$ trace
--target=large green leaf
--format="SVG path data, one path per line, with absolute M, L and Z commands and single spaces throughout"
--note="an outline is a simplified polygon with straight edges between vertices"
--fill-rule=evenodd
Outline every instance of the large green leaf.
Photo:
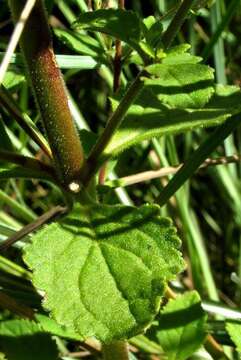
M 43 331 L 39 325 L 32 321 L 24 320 L 11 320 L 0 322 L 0 346 L 1 350 L 6 356 L 8 360 L 59 360 L 56 344 L 51 338 L 49 334 L 43 332 Z
M 230 322 L 232 321 L 226 323 L 226 329 L 231 338 L 235 345 L 237 349 L 237 351 L 241 353 L 241 323 L 235 322 Z
M 169 134 L 175 134 L 200 128 L 219 125 L 232 115 L 241 111 L 241 94 L 238 87 L 230 86 L 217 86 L 215 94 L 210 101 L 204 108 L 196 110 L 190 109 L 170 109 L 162 105 L 161 101 L 156 97 L 150 89 L 144 89 L 134 105 L 130 107 L 128 112 L 120 127 L 116 132 L 106 149 L 103 156 L 103 161 L 107 158 L 118 156 L 123 151 L 129 147 L 134 145 L 141 141 Z M 115 108 L 119 102 L 112 100 L 112 105 Z
M 174 300 L 170 300 L 161 313 L 159 321 L 159 329 L 156 335 L 161 346 L 167 355 L 169 360 L 185 360 L 191 356 L 202 344 L 206 336 L 205 328 L 206 316 L 202 310 L 200 298 L 197 292 L 194 291 L 188 292 L 181 296 L 179 296 Z
M 135 12 L 118 9 L 102 9 L 94 11 L 83 13 L 72 26 L 76 29 L 83 29 L 105 33 L 121 40 L 129 44 L 134 47 L 138 44 L 141 38 L 141 22 L 139 18 Z
M 193 109 L 198 109 L 203 107 L 210 99 L 214 92 L 213 83 L 214 76 L 213 75 L 213 69 L 205 65 L 189 63 L 167 63 L 165 64 L 156 64 L 148 66 L 145 70 L 152 76 L 150 77 L 144 78 L 145 85 L 149 87 L 161 102 L 173 108 L 179 108 L 184 109 L 188 108 Z
M 183 267 L 183 262 L 179 252 L 180 241 L 170 220 L 160 217 L 160 208 L 155 205 L 145 205 L 139 208 L 118 205 L 112 206 L 94 204 L 82 206 L 76 203 L 74 210 L 65 218 L 45 227 L 34 236 L 32 245 L 27 245 L 24 258 L 26 262 L 34 271 L 34 285 L 46 293 L 44 300 L 45 307 L 52 311 L 53 316 L 57 322 L 75 330 L 83 337 L 95 336 L 105 342 L 113 339 L 128 338 L 141 332 L 151 323 L 159 308 L 160 301 L 166 281 L 174 277 Z

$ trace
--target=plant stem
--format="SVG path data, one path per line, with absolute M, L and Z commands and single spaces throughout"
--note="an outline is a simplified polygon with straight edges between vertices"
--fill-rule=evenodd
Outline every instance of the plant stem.
M 80 171 L 84 162 L 84 157 L 82 147 L 73 122 L 69 108 L 67 96 L 61 74 L 57 65 L 52 45 L 52 41 L 47 19 L 47 15 L 42 0 L 36 0 L 36 3 L 25 25 L 20 44 L 25 58 L 35 97 L 46 130 L 61 185 L 68 191 L 70 182 L 78 182 Z M 21 0 L 9 0 L 9 4 L 12 11 L 14 21 L 17 22 L 25 1 Z
M 122 48 L 122 44 L 120 40 L 118 39 L 116 39 L 115 45 L 116 51 L 115 49 L 114 68 L 114 81 L 113 88 L 114 92 L 117 92 L 120 86 L 121 67 Z M 118 5 L 119 9 L 124 9 L 125 7 L 125 0 L 118 0 Z
M 31 222 L 37 219 L 35 218 L 37 217 L 33 211 L 19 203 L 14 199 L 7 194 L 7 193 L 2 190 L 0 190 L 0 201 L 1 207 L 5 204 L 9 207 L 12 212 L 22 219 L 27 222 Z
M 19 240 L 20 240 L 34 231 L 44 224 L 45 224 L 57 216 L 63 215 L 68 211 L 67 207 L 56 206 L 45 213 L 39 217 L 34 221 L 24 227 L 23 228 L 12 235 L 0 245 L 0 252 L 5 250 L 7 249 Z
M 27 0 L 20 15 L 19 20 L 16 25 L 5 53 L 4 57 L 0 66 L 0 84 L 1 84 L 7 71 L 12 56 L 15 50 L 25 25 L 25 23 L 31 12 L 36 0 Z
M 43 171 L 50 174 L 54 177 L 55 175 L 54 169 L 52 166 L 48 165 L 41 161 L 31 157 L 25 156 L 12 152 L 8 151 L 0 150 L 0 161 L 9 162 L 13 164 L 19 165 L 25 168 L 25 169 Z
M 116 179 L 114 180 L 102 181 L 101 184 L 104 184 L 113 188 L 120 187 L 124 187 L 151 180 L 168 176 L 176 173 L 185 164 L 181 163 L 179 165 L 173 166 L 162 167 L 161 169 L 155 170 L 146 171 Z M 210 158 L 206 159 L 203 163 L 197 170 L 201 170 L 207 168 L 211 166 L 225 165 L 233 163 L 241 162 L 241 155 L 235 155 L 221 157 L 217 158 Z M 0 152 L 0 160 L 1 158 L 1 150 Z
M 44 137 L 39 131 L 34 123 L 29 117 L 26 113 L 22 112 L 22 111 L 9 92 L 3 85 L 0 85 L 0 102 L 10 115 L 12 115 L 19 125 L 30 137 L 37 144 L 48 157 L 52 158 L 52 154 L 46 139 Z
M 115 341 L 109 344 L 104 344 L 102 345 L 103 357 L 104 360 L 129 360 L 128 346 L 127 342 L 123 341 Z
M 141 76 L 144 75 L 144 71 L 141 71 L 132 83 L 113 114 L 111 116 L 108 121 L 105 129 L 92 150 L 88 159 L 84 167 L 81 175 L 81 179 L 84 184 L 87 184 L 91 178 L 95 173 L 98 169 L 102 162 L 103 158 L 103 153 L 105 149 L 112 137 L 115 132 L 120 125 L 129 108 L 136 98 L 143 87 L 143 81 L 141 80 Z
M 169 48 L 171 44 L 178 32 L 180 28 L 183 24 L 188 14 L 188 13 L 195 1 L 196 0 L 184 0 L 181 4 L 176 14 L 167 29 L 162 38 L 162 41 L 165 49 Z

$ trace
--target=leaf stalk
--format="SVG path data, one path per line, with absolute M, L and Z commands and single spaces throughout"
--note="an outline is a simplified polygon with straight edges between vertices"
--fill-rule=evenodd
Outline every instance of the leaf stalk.
M 92 150 L 88 158 L 81 174 L 81 179 L 83 184 L 87 184 L 95 173 L 99 168 L 104 161 L 105 158 L 104 151 L 106 147 L 109 143 L 112 137 L 122 122 L 129 108 L 139 94 L 143 87 L 143 82 L 140 78 L 144 75 L 144 71 L 141 71 L 132 83 L 123 97 L 116 110 L 111 116 L 108 121 L 105 129 L 95 145 Z
M 129 360 L 130 358 L 129 359 L 128 345 L 126 341 L 115 341 L 109 344 L 103 344 L 102 346 L 103 356 L 104 360 Z

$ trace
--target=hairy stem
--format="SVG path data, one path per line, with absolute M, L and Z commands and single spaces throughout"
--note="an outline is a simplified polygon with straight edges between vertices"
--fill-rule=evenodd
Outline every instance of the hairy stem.
M 80 171 L 84 162 L 84 157 L 82 147 L 78 135 L 76 131 L 68 105 L 68 101 L 62 77 L 56 62 L 55 56 L 53 50 L 51 36 L 46 13 L 42 0 L 36 0 L 36 3 L 25 25 L 20 44 L 24 55 L 36 100 L 46 131 L 60 181 L 64 188 L 68 189 L 71 182 L 78 182 Z M 9 4 L 12 11 L 14 21 L 17 22 L 23 8 L 25 1 L 21 0 L 9 0 Z
M 129 360 L 128 347 L 128 346 L 127 342 L 123 341 L 115 341 L 109 344 L 103 344 L 102 348 L 103 354 L 103 359 L 106 360 Z
M 163 44 L 165 49 L 169 48 L 171 44 L 178 32 L 185 20 L 191 8 L 195 1 L 196 0 L 184 0 L 181 4 L 176 14 L 167 29 L 162 38 Z

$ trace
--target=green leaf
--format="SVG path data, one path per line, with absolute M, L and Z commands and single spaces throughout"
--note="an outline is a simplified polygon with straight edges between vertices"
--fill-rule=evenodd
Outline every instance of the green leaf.
M 141 22 L 139 18 L 135 12 L 118 9 L 103 9 L 81 14 L 77 21 L 73 23 L 73 28 L 78 29 L 83 29 L 93 31 L 98 31 L 109 35 L 119 39 L 127 43 L 135 48 L 141 38 Z
M 32 321 L 24 320 L 11 320 L 7 321 L 0 322 L 0 346 L 2 351 L 6 356 L 8 360 L 59 360 L 57 348 L 55 342 L 51 338 L 49 334 L 43 332 L 43 331 L 39 325 Z
M 213 71 L 209 66 L 198 64 L 175 64 L 157 64 L 151 65 L 146 68 L 147 71 L 153 78 L 144 78 L 145 85 L 149 87 L 161 102 L 173 108 L 179 108 L 183 109 L 188 108 L 194 109 L 203 107 L 210 99 L 214 92 L 213 83 L 214 76 L 213 75 Z
M 185 360 L 191 356 L 202 344 L 206 336 L 205 327 L 206 317 L 201 307 L 201 303 L 200 298 L 197 292 L 193 291 L 179 296 L 174 300 L 170 300 L 161 313 L 159 321 L 159 329 L 157 332 L 157 337 L 160 344 L 164 351 L 167 355 L 169 360 Z
M 147 17 L 142 20 L 142 30 L 144 34 L 145 38 L 148 33 L 148 32 L 152 26 L 156 23 L 156 20 L 154 16 L 152 15 L 151 15 Z
M 22 85 L 22 84 L 25 80 L 25 76 L 17 71 L 16 70 L 14 71 L 8 71 L 5 75 L 4 79 L 3 84 L 8 90 L 13 90 L 17 88 L 18 86 Z
M 139 208 L 118 205 L 112 206 L 93 204 L 83 206 L 77 203 L 74 209 L 67 217 L 45 227 L 34 236 L 32 245 L 26 245 L 25 262 L 35 271 L 33 277 L 35 286 L 45 292 L 44 305 L 50 310 L 56 321 L 74 330 L 84 338 L 94 336 L 105 342 L 115 339 L 128 338 L 140 333 L 150 324 L 157 312 L 166 282 L 182 270 L 184 264 L 179 251 L 180 241 L 170 220 L 160 217 L 160 208 L 155 205 L 145 205 Z
M 203 60 L 201 59 L 203 58 L 192 55 L 188 52 L 187 51 L 192 47 L 188 44 L 182 44 L 173 47 L 167 50 L 165 59 L 164 57 L 161 63 L 170 65 L 179 64 L 196 64 Z
M 147 42 L 151 47 L 155 49 L 159 45 L 161 44 L 161 35 L 163 30 L 163 26 L 161 21 L 160 20 L 156 22 L 155 22 L 148 31 L 145 36 Z
M 144 89 L 137 100 L 135 104 L 131 106 L 127 114 L 120 127 L 116 132 L 106 149 L 103 156 L 103 161 L 108 158 L 118 156 L 121 152 L 134 145 L 144 140 L 165 135 L 176 134 L 183 132 L 205 127 L 216 126 L 222 123 L 231 116 L 241 111 L 241 93 L 238 87 L 228 86 L 217 86 L 215 94 L 210 101 L 204 108 L 196 110 L 192 109 L 171 109 L 163 106 L 160 100 L 153 93 L 150 89 Z M 112 100 L 112 105 L 114 109 L 118 104 L 117 100 Z
M 98 138 L 98 136 L 94 133 L 85 129 L 83 129 L 78 132 L 80 138 L 84 153 L 86 157 L 89 155 L 92 148 L 96 142 Z
M 69 30 L 57 28 L 55 30 L 54 28 L 54 33 L 60 41 L 64 44 L 69 48 L 77 53 L 81 54 L 88 55 L 96 59 L 100 62 L 100 57 L 102 57 L 102 62 L 103 60 L 104 50 L 100 45 L 98 41 L 91 37 L 84 34 L 77 33 Z
M 233 322 L 229 321 L 231 322 L 226 322 L 226 329 L 231 338 L 235 345 L 237 349 L 237 351 L 241 353 L 241 323 L 235 322 L 237 323 Z

